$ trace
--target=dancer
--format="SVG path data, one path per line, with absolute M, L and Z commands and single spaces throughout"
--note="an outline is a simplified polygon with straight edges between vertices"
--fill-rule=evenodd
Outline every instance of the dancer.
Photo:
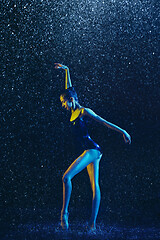
M 124 139 L 125 143 L 131 143 L 131 138 L 129 134 L 124 130 L 117 126 L 107 121 L 99 116 L 94 112 L 91 109 L 81 106 L 78 100 L 77 94 L 72 86 L 69 70 L 69 68 L 59 63 L 55 63 L 55 68 L 65 70 L 65 88 L 64 93 L 61 94 L 60 99 L 62 106 L 66 109 L 71 112 L 70 122 L 72 126 L 74 136 L 74 140 L 76 145 L 79 149 L 81 153 L 79 157 L 71 164 L 64 174 L 62 179 L 63 183 L 63 204 L 61 212 L 61 225 L 63 229 L 69 229 L 68 218 L 69 214 L 68 209 L 72 188 L 72 183 L 71 181 L 73 177 L 87 167 L 87 171 L 89 176 L 92 190 L 93 194 L 92 205 L 92 211 L 89 223 L 88 224 L 88 229 L 92 230 L 92 231 L 96 229 L 96 222 L 97 216 L 99 209 L 101 195 L 100 191 L 99 182 L 99 163 L 102 156 L 102 151 L 100 146 L 92 140 L 88 133 L 86 122 L 86 117 L 92 118 L 94 120 L 113 130 L 114 130 L 122 134 Z

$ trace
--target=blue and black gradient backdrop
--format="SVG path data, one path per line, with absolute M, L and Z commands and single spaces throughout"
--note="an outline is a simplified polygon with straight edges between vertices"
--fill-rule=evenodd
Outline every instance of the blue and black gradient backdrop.
M 31 0 L 18 1 L 3 0 L 1 9 L 2 21 L 1 38 L 2 42 L 1 67 L 1 111 L 0 146 L 1 158 L 0 162 L 1 180 L 1 218 L 6 225 L 15 225 L 23 220 L 27 222 L 27 218 L 42 220 L 52 220 L 53 216 L 50 211 L 54 210 L 58 222 L 62 203 L 62 175 L 75 158 L 72 139 L 70 134 L 69 113 L 61 108 L 59 96 L 64 87 L 64 71 L 54 69 L 54 61 L 67 65 L 70 69 L 71 78 L 74 86 L 78 93 L 81 105 L 92 109 L 102 117 L 126 130 L 132 136 L 132 145 L 126 145 L 121 134 L 106 128 L 95 122 L 91 121 L 89 127 L 91 137 L 102 146 L 104 153 L 100 165 L 100 185 L 102 196 L 98 220 L 103 220 L 109 223 L 154 224 L 160 221 L 160 183 L 159 174 L 160 170 L 159 145 L 159 109 L 160 103 L 158 71 L 158 2 L 151 0 L 96 1 L 90 0 L 74 1 L 54 0 L 43 1 Z M 70 209 L 72 217 L 79 214 L 79 219 L 83 218 L 82 212 L 86 212 L 86 219 L 90 215 L 92 195 L 87 171 L 85 170 L 73 178 L 73 190 L 70 205 Z M 44 209 L 41 213 L 36 215 L 37 210 Z M 30 211 L 32 212 L 32 216 L 26 214 Z

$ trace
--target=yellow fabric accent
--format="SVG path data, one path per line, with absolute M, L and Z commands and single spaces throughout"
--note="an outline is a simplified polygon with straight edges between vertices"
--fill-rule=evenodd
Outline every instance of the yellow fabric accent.
M 74 112 L 72 109 L 72 114 L 70 120 L 70 122 L 74 121 L 75 119 L 79 117 L 80 114 L 84 112 L 84 109 L 83 108 L 79 109 L 77 108 Z

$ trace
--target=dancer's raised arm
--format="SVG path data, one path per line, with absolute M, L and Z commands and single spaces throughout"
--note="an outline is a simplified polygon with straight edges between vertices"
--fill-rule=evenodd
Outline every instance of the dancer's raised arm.
M 70 77 L 69 68 L 66 66 L 59 63 L 55 63 L 55 68 L 57 69 L 61 69 L 65 70 L 65 89 L 70 88 L 68 87 L 72 87 L 72 85 Z

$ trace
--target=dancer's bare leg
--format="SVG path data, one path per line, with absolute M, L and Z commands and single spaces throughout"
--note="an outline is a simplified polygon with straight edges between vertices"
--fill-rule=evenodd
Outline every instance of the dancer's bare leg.
M 91 184 L 92 192 L 93 192 L 92 207 L 92 212 L 91 217 L 89 223 L 89 227 L 94 230 L 96 227 L 96 221 L 99 209 L 101 197 L 100 189 L 99 184 L 99 163 L 102 156 L 102 154 L 97 160 L 92 163 L 90 163 L 87 167 L 87 169 L 89 176 Z
M 61 213 L 61 222 L 62 228 L 68 228 L 68 217 L 67 215 L 68 211 L 68 207 L 70 199 L 72 189 L 72 185 L 71 180 L 74 176 L 80 172 L 92 162 L 98 161 L 96 160 L 99 159 L 100 155 L 100 152 L 94 149 L 89 149 L 91 150 L 85 150 L 70 166 L 64 174 L 63 179 L 62 177 L 63 185 L 63 205 Z

